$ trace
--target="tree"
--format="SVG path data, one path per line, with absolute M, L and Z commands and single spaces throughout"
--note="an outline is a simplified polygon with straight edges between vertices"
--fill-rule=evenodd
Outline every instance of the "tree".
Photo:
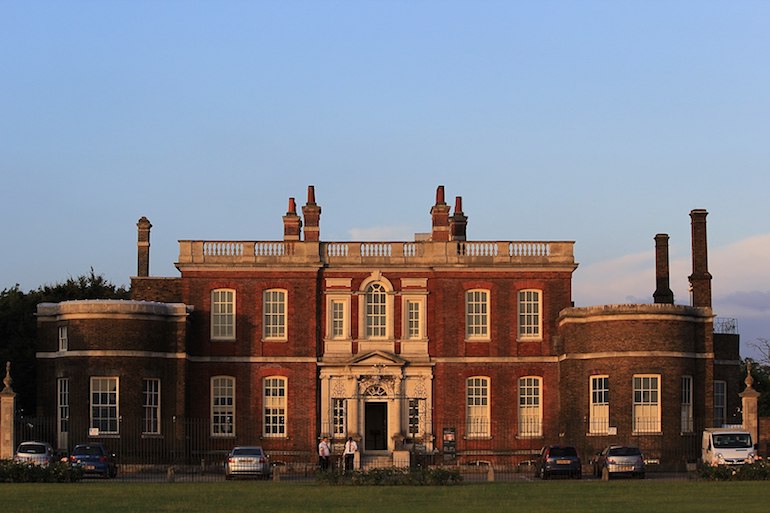
M 756 361 L 750 358 L 747 358 L 742 361 L 741 368 L 741 380 L 739 390 L 745 390 L 745 380 L 747 373 L 747 364 L 751 361 L 751 374 L 754 381 L 752 387 L 761 394 L 758 403 L 758 410 L 759 416 L 764 417 L 770 416 L 770 365 L 765 364 Z
M 754 341 L 750 345 L 760 353 L 761 357 L 758 362 L 766 366 L 770 365 L 770 340 L 763 338 L 758 338 Z
M 68 278 L 65 282 L 52 285 L 47 284 L 25 293 L 20 289 L 19 285 L 0 291 L 0 364 L 10 360 L 14 391 L 17 393 L 17 410 L 29 414 L 34 414 L 36 405 L 35 385 L 36 381 L 35 343 L 37 335 L 37 326 L 35 316 L 37 305 L 44 302 L 57 302 L 81 299 L 128 299 L 131 293 L 123 286 L 117 287 L 91 268 L 90 273 L 73 278 Z

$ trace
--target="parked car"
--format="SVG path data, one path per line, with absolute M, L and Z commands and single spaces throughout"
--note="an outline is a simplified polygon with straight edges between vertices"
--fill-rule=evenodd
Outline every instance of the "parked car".
M 50 444 L 44 442 L 30 441 L 20 443 L 15 452 L 14 459 L 17 462 L 24 462 L 43 466 L 47 466 L 55 461 L 55 454 Z
M 118 471 L 115 454 L 110 452 L 102 443 L 90 443 L 88 444 L 79 444 L 75 446 L 69 458 L 70 464 L 79 468 L 86 474 L 94 474 L 99 475 L 105 478 L 116 478 Z
M 602 452 L 598 454 L 594 462 L 594 474 L 603 479 L 609 479 L 617 475 L 626 475 L 643 479 L 645 476 L 645 465 L 642 453 L 638 447 L 630 446 L 611 445 L 605 448 Z
M 545 446 L 541 450 L 535 462 L 536 475 L 542 479 L 548 479 L 554 475 L 564 475 L 573 478 L 580 479 L 582 476 L 582 464 L 575 448 L 571 446 Z
M 264 479 L 268 479 L 271 474 L 271 467 L 269 458 L 260 446 L 237 446 L 230 451 L 224 464 L 225 474 L 225 478 L 229 480 L 235 477 L 255 477 Z

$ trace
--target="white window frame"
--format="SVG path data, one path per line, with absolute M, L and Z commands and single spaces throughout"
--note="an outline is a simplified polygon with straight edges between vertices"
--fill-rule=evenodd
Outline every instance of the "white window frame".
M 609 375 L 593 375 L 589 377 L 590 408 L 589 406 L 589 427 L 588 432 L 591 434 L 607 434 L 609 430 L 609 410 L 610 406 L 609 399 Z
M 350 296 L 336 295 L 329 295 L 326 302 L 327 308 L 327 326 L 326 324 L 327 339 L 334 340 L 350 340 L 350 321 Z
M 466 436 L 469 438 L 485 438 L 491 436 L 490 407 L 490 378 L 486 376 L 473 376 L 466 379 Z
M 90 427 L 98 430 L 98 435 L 111 434 L 119 434 L 120 421 L 119 400 L 119 378 L 116 376 L 92 376 L 90 379 Z
M 288 433 L 287 427 L 288 381 L 285 376 L 268 376 L 263 379 L 263 436 L 269 438 L 286 438 Z
M 70 382 L 69 378 L 57 378 L 57 425 L 59 434 L 65 434 L 69 432 L 70 407 L 69 394 Z
M 272 288 L 263 291 L 263 338 L 266 340 L 279 340 L 283 341 L 287 340 L 287 324 L 288 292 L 284 289 Z
M 490 310 L 490 291 L 487 289 L 473 289 L 465 291 L 465 308 L 466 340 L 481 340 L 486 341 L 490 340 L 491 313 Z
M 406 340 L 423 340 L 426 338 L 425 315 L 425 306 L 426 302 L 424 296 L 404 295 L 402 299 L 402 315 L 403 323 L 402 338 Z
M 220 288 L 211 290 L 211 331 L 210 336 L 211 340 L 235 340 L 236 336 L 236 293 L 235 289 Z
M 65 326 L 58 326 L 58 350 L 63 352 L 68 350 L 68 328 L 65 324 Z
M 211 377 L 210 383 L 211 411 L 210 409 L 211 420 L 210 433 L 212 437 L 234 437 L 236 432 L 235 430 L 236 408 L 236 377 L 220 375 Z
M 519 291 L 518 296 L 518 340 L 542 340 L 542 291 L 538 289 L 524 289 Z
M 332 401 L 332 435 L 335 437 L 344 437 L 347 432 L 347 399 L 341 398 L 334 398 Z
M 536 376 L 524 376 L 519 378 L 518 383 L 518 425 L 518 436 L 526 438 L 542 437 L 542 377 Z
M 388 291 L 384 284 L 379 282 L 374 282 L 368 284 L 364 292 L 364 338 L 369 339 L 387 339 L 389 331 L 388 298 Z
M 633 400 L 632 420 L 633 424 L 632 429 L 634 434 L 656 434 L 661 432 L 661 392 L 662 388 L 661 375 L 657 374 L 638 374 L 633 376 L 632 386 Z
M 680 428 L 682 433 L 692 433 L 694 429 L 693 406 L 693 380 L 692 376 L 686 375 L 681 377 L 680 412 Z
M 143 434 L 148 434 L 157 435 L 161 433 L 160 425 L 161 413 L 161 380 L 157 378 L 143 378 L 142 382 L 143 396 L 143 410 L 142 429 Z
M 713 380 L 713 401 L 714 407 L 713 411 L 714 415 L 714 427 L 721 427 L 727 423 L 727 382 L 723 380 Z

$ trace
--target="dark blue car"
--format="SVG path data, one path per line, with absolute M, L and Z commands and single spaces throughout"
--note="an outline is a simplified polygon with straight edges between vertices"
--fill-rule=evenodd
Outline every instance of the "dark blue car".
M 115 461 L 115 455 L 106 449 L 102 443 L 94 443 L 92 444 L 80 444 L 75 446 L 70 456 L 70 464 L 79 468 L 86 474 L 92 474 L 99 475 L 105 478 L 113 478 L 117 476 L 117 465 Z

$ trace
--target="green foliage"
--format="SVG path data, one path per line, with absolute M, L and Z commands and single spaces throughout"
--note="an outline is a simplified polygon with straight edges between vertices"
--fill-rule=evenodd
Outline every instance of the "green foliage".
M 131 293 L 124 287 L 117 287 L 91 269 L 89 274 L 74 278 L 70 277 L 65 282 L 52 285 L 46 284 L 26 293 L 20 290 L 19 285 L 0 291 L 0 367 L 4 375 L 4 363 L 10 360 L 14 391 L 17 393 L 16 403 L 19 410 L 33 415 L 35 410 L 35 346 L 37 331 L 35 314 L 38 303 L 83 299 L 128 299 Z
M 414 486 L 441 486 L 457 484 L 462 481 L 462 476 L 458 470 L 437 467 L 412 469 L 390 467 L 392 468 L 376 468 L 365 471 L 355 471 L 348 475 L 337 472 L 319 472 L 316 477 L 318 483 L 323 484 L 369 486 L 395 486 L 399 485 Z
M 0 483 L 66 483 L 79 481 L 83 476 L 82 470 L 78 468 L 73 468 L 69 464 L 61 462 L 57 462 L 47 466 L 41 466 L 26 462 L 15 462 L 12 460 L 0 460 Z
M 758 362 L 750 358 L 747 358 L 742 361 L 741 368 L 739 390 L 742 391 L 745 389 L 745 380 L 747 372 L 747 363 L 751 362 L 751 374 L 754 381 L 752 387 L 761 394 L 758 403 L 758 408 L 759 416 L 764 417 L 770 416 L 770 365 L 762 362 Z
M 747 481 L 770 480 L 770 463 L 764 461 L 760 461 L 752 464 L 736 465 L 724 465 L 714 466 L 704 465 L 699 468 L 698 474 L 701 479 L 712 481 Z

